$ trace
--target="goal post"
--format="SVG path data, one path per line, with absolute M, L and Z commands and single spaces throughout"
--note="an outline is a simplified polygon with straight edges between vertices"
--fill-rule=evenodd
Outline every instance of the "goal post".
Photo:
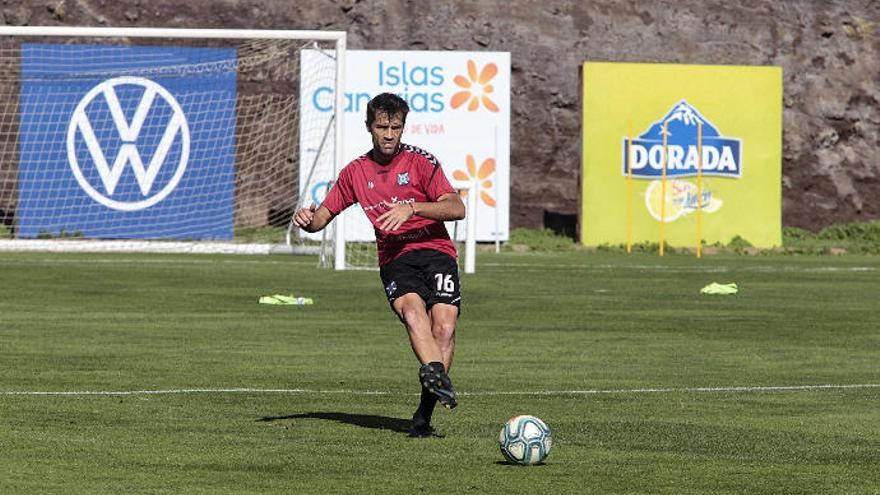
M 309 192 L 302 179 L 312 166 L 330 166 L 336 174 L 342 165 L 346 32 L 338 31 L 0 26 L 0 237 L 0 250 L 58 250 L 196 252 L 319 252 L 333 244 L 287 236 L 289 218 Z M 315 98 L 302 87 L 325 87 L 320 113 L 307 110 Z M 317 61 L 311 58 L 303 66 L 304 51 L 325 54 Z
M 465 193 L 466 197 L 466 211 L 464 245 L 464 273 L 475 273 L 476 259 L 476 234 L 477 212 L 477 192 L 479 189 L 475 183 L 471 182 L 467 182 L 453 181 L 452 184 L 460 194 Z M 457 232 L 453 231 L 453 239 L 458 240 Z

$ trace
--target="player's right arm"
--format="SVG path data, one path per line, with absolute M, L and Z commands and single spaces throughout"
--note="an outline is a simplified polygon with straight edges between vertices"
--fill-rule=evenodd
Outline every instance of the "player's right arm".
M 317 207 L 314 204 L 307 208 L 302 208 L 296 212 L 293 218 L 294 224 L 303 230 L 309 232 L 316 232 L 325 228 L 334 217 L 333 213 L 327 208 L 323 206 Z
M 298 210 L 293 217 L 294 224 L 306 231 L 312 233 L 324 229 L 335 216 L 356 202 L 349 164 L 340 173 L 319 207 L 314 204 L 310 207 Z

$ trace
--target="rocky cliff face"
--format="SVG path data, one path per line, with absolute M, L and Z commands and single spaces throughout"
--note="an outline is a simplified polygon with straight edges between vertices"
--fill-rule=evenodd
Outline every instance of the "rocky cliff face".
M 127 0 L 3 0 L 0 4 L 0 22 L 18 25 L 65 25 L 344 30 L 349 33 L 349 49 L 481 50 L 512 52 L 511 226 L 541 227 L 546 212 L 575 214 L 579 188 L 576 178 L 580 162 L 578 68 L 583 61 L 660 62 L 702 64 L 775 65 L 784 67 L 783 224 L 816 230 L 831 223 L 880 218 L 880 1 L 874 0 L 754 0 L 730 1 L 498 0 L 432 2 L 416 0 Z

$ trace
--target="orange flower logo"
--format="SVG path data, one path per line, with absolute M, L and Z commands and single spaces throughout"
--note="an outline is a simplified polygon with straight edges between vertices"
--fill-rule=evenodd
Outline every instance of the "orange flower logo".
M 461 75 L 457 75 L 454 79 L 454 83 L 464 89 L 452 95 L 451 106 L 454 110 L 468 102 L 467 110 L 471 112 L 478 110 L 481 102 L 484 107 L 492 112 L 499 112 L 499 107 L 487 96 L 494 91 L 494 87 L 488 83 L 498 74 L 498 69 L 495 63 L 490 63 L 483 67 L 482 71 L 478 71 L 477 65 L 474 61 L 469 59 L 467 63 L 468 75 L 468 79 Z
M 495 170 L 495 158 L 488 158 L 483 161 L 478 171 L 476 165 L 476 161 L 472 155 L 467 155 L 466 159 L 467 173 L 461 170 L 457 170 L 453 171 L 453 177 L 457 180 L 469 182 L 478 182 L 479 195 L 482 201 L 489 207 L 495 207 L 497 201 L 486 191 L 494 185 L 490 179 Z M 468 191 L 462 191 L 462 196 L 466 197 Z

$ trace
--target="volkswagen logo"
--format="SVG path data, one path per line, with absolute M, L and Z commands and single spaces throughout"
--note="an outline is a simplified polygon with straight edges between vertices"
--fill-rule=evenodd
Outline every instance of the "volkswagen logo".
M 137 77 L 119 77 L 104 81 L 93 88 L 83 97 L 73 112 L 67 132 L 67 151 L 69 164 L 77 181 L 84 191 L 96 201 L 112 209 L 124 211 L 137 211 L 153 206 L 169 195 L 178 184 L 186 169 L 190 148 L 190 133 L 186 118 L 181 107 L 172 94 L 160 85 L 148 79 Z M 122 143 L 111 166 L 85 109 L 101 95 L 111 115 L 118 136 Z M 145 122 L 157 97 L 162 99 L 171 108 L 171 115 L 148 164 L 144 165 L 138 146 L 138 140 Z M 125 169 L 130 164 L 143 198 L 132 202 L 113 199 L 114 192 Z M 144 90 L 129 123 L 117 95 L 117 88 L 126 85 L 140 86 Z M 82 137 L 91 159 L 91 164 L 100 176 L 104 191 L 100 191 L 86 179 L 83 168 L 77 156 L 77 135 Z M 170 180 L 158 191 L 153 191 L 153 183 L 164 166 L 176 167 Z M 180 144 L 179 160 L 166 165 L 166 159 L 173 144 L 179 140 Z

